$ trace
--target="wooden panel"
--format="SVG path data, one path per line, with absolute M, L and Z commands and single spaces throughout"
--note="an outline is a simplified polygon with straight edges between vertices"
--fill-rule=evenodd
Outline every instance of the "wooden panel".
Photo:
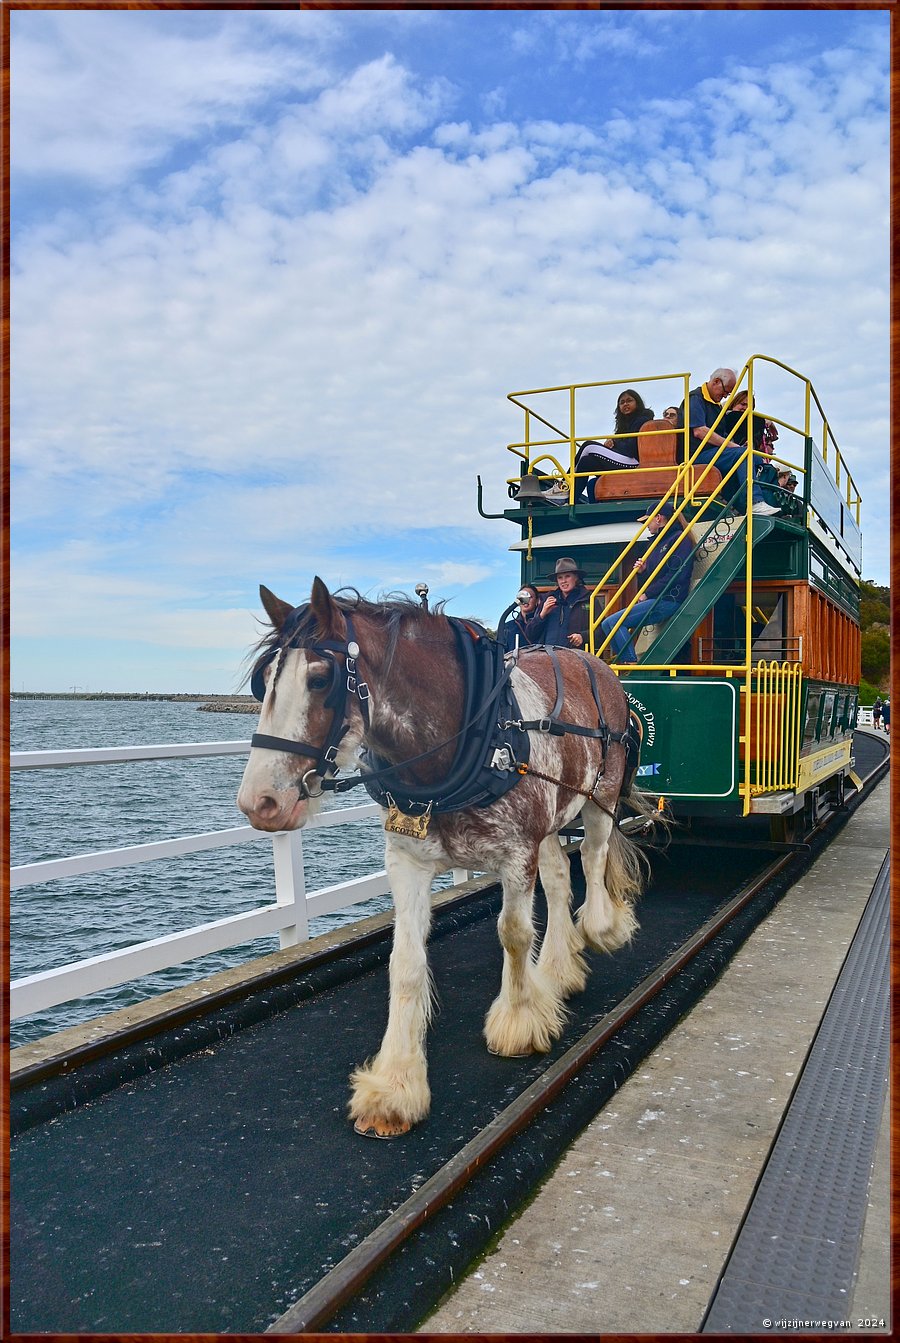
M 665 494 L 676 479 L 677 470 L 675 466 L 662 466 L 656 468 L 603 473 L 597 477 L 594 492 L 595 500 L 635 498 L 639 499 L 658 498 Z M 721 482 L 721 474 L 716 467 L 709 467 L 701 487 L 697 488 L 695 483 L 704 467 L 690 467 L 688 474 L 692 490 L 702 496 L 713 494 Z M 684 483 L 688 484 L 687 477 L 683 477 Z
M 642 467 L 675 466 L 677 461 L 676 451 L 679 440 L 683 441 L 683 436 L 675 431 L 667 420 L 650 420 L 643 426 L 638 435 L 638 455 Z

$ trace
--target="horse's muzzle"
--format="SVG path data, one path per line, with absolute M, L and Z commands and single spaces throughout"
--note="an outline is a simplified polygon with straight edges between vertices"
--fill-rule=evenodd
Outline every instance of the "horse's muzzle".
M 270 792 L 246 793 L 242 787 L 237 798 L 237 804 L 254 828 L 272 833 L 299 829 L 307 822 L 309 811 L 309 796 L 302 793 L 297 797 L 293 789 L 285 799 Z

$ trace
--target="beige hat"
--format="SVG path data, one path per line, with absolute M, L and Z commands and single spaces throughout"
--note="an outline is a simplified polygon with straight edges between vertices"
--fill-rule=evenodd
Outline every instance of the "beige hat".
M 567 573 L 572 573 L 581 574 L 581 570 L 579 566 L 572 557 L 561 557 L 556 562 L 554 573 L 557 576 Z

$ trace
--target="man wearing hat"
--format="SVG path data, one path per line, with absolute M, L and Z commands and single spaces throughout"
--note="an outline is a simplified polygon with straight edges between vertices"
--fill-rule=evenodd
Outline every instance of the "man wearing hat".
M 662 568 L 650 582 L 642 598 L 632 607 L 612 639 L 610 648 L 620 662 L 635 662 L 637 658 L 633 640 L 645 623 L 660 623 L 673 616 L 688 595 L 691 577 L 693 544 L 689 534 L 683 533 L 680 523 L 671 527 L 648 559 L 638 559 L 633 566 L 634 574 L 641 575 L 650 567 L 651 573 L 662 561 Z M 652 510 L 637 520 L 647 523 L 647 529 L 654 538 L 673 515 L 673 505 L 666 501 L 653 517 Z M 617 612 L 601 621 L 602 638 L 606 639 L 622 614 Z
M 779 505 L 781 513 L 789 517 L 802 517 L 804 505 L 802 496 L 796 496 L 794 492 L 798 483 L 797 477 L 791 470 L 784 468 L 778 473 L 778 484 L 780 491 Z
M 583 582 L 581 571 L 572 557 L 561 557 L 556 561 L 555 572 L 557 587 L 542 603 L 537 614 L 527 628 L 532 642 L 553 646 L 585 647 L 587 632 L 587 607 L 589 593 Z
M 802 501 L 793 498 L 793 493 L 798 482 L 796 476 L 791 469 L 783 465 L 777 467 L 773 462 L 764 462 L 758 469 L 756 477 L 757 486 L 767 506 L 766 511 L 771 514 L 780 512 L 784 514 L 799 514 L 802 510 Z

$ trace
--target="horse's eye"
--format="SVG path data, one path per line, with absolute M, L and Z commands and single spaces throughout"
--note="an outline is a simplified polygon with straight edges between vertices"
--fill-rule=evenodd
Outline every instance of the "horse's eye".
M 323 676 L 312 676 L 308 678 L 308 689 L 315 691 L 323 691 L 328 688 L 329 682 L 327 678 Z

